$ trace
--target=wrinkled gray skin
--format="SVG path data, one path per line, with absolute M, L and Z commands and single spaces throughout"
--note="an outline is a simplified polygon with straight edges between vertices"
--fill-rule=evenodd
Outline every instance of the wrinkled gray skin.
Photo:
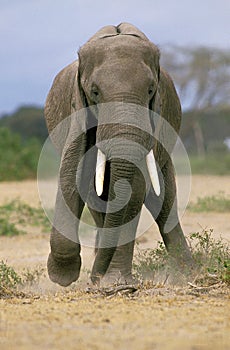
M 102 276 L 108 276 L 112 283 L 119 275 L 123 282 L 129 282 L 133 278 L 131 273 L 135 235 L 140 211 L 144 201 L 147 208 L 156 220 L 162 237 L 167 249 L 182 267 L 192 264 L 192 259 L 177 216 L 177 209 L 173 205 L 176 195 L 174 172 L 170 157 L 161 145 L 152 138 L 142 134 L 141 130 L 135 127 L 123 128 L 112 124 L 100 125 L 105 119 L 105 112 L 100 108 L 87 118 L 97 120 L 97 128 L 93 128 L 90 132 L 84 133 L 73 142 L 64 155 L 60 170 L 60 179 L 56 205 L 56 217 L 62 216 L 63 200 L 75 215 L 80 218 L 85 204 L 78 193 L 76 185 L 76 169 L 81 158 L 90 147 L 99 141 L 104 141 L 103 151 L 108 159 L 106 167 L 104 188 L 101 199 L 111 201 L 114 197 L 114 184 L 118 179 L 123 178 L 128 179 L 126 183 L 121 183 L 118 192 L 127 194 L 127 182 L 132 186 L 132 194 L 130 199 L 123 209 L 114 213 L 109 212 L 102 214 L 99 205 L 97 210 L 90 208 L 90 200 L 96 203 L 94 186 L 89 183 L 87 188 L 88 194 L 88 199 L 87 203 L 96 223 L 98 228 L 104 227 L 109 230 L 126 223 L 137 216 L 126 232 L 117 232 L 117 237 L 112 237 L 108 234 L 100 236 L 100 228 L 98 239 L 99 245 L 92 270 L 91 279 L 94 283 L 100 283 Z M 178 133 L 181 119 L 181 109 L 179 100 L 172 81 L 168 74 L 159 66 L 159 49 L 147 39 L 145 35 L 135 27 L 127 23 L 123 23 L 118 26 L 107 26 L 98 31 L 80 50 L 79 59 L 62 70 L 55 79 L 46 101 L 45 116 L 50 134 L 58 123 L 75 111 L 88 106 L 109 102 L 122 102 L 135 104 L 159 112 Z M 61 234 L 54 226 L 51 233 L 51 252 L 48 259 L 48 272 L 51 280 L 63 286 L 67 286 L 78 279 L 81 267 L 80 244 L 78 240 L 72 240 Z M 135 165 L 123 159 L 123 153 L 126 147 L 121 143 L 111 143 L 110 139 L 121 136 L 125 139 L 133 140 L 140 143 L 148 153 L 153 148 L 156 160 L 161 170 L 160 180 L 162 191 L 160 197 L 156 196 L 152 187 L 146 193 L 146 185 L 142 174 Z M 124 118 L 129 119 L 132 126 L 132 120 L 141 118 L 145 130 L 150 130 L 153 126 L 148 115 L 142 116 L 131 113 Z M 146 154 L 141 154 L 140 149 L 134 148 L 128 150 L 137 161 L 143 158 Z M 167 232 L 165 226 L 170 210 L 176 224 Z M 108 120 L 113 117 L 119 124 L 123 111 L 117 108 L 112 115 L 107 115 Z M 121 234 L 130 237 L 130 242 L 117 246 Z M 85 174 L 95 172 L 96 158 L 90 168 L 85 170 Z M 78 238 L 78 221 L 71 223 Z M 170 140 L 173 148 L 176 140 Z

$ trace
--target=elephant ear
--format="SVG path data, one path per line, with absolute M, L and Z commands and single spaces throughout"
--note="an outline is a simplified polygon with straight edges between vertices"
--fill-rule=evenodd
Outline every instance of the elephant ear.
M 164 69 L 160 68 L 158 88 L 156 93 L 155 98 L 150 107 L 151 109 L 162 117 L 157 123 L 155 133 L 156 137 L 159 142 L 156 143 L 155 150 L 158 160 L 162 166 L 165 161 L 168 157 L 172 151 L 175 145 L 179 131 L 181 122 L 181 107 L 179 99 L 173 82 L 170 76 Z
M 84 107 L 84 102 L 82 94 L 83 94 L 78 82 L 78 61 L 75 61 L 69 65 L 62 70 L 55 78 L 46 100 L 44 111 L 47 127 L 52 141 L 60 152 L 63 148 L 69 131 L 70 125 L 70 118 L 67 118 L 74 112 Z

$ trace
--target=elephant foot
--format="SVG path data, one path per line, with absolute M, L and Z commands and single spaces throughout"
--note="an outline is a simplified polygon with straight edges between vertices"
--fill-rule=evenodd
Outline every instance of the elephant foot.
M 174 265 L 176 266 L 183 271 L 190 271 L 194 269 L 195 267 L 195 263 L 191 253 L 189 250 L 185 250 L 181 252 L 176 251 L 176 252 L 169 251 L 169 255 L 171 259 L 172 263 L 176 264 Z
M 78 278 L 80 273 L 81 263 L 81 257 L 79 256 L 74 258 L 69 261 L 57 260 L 55 260 L 52 254 L 53 253 L 50 253 L 48 258 L 47 265 L 49 277 L 51 281 L 65 287 L 69 286 L 71 283 L 75 282 Z
M 121 274 L 121 272 L 119 271 L 114 271 L 112 272 L 110 271 L 103 276 L 96 275 L 98 276 L 92 275 L 91 276 L 91 280 L 93 284 L 101 287 L 114 286 L 134 284 L 136 282 L 135 281 L 131 273 L 127 274 Z
M 197 272 L 197 267 L 191 255 L 189 254 L 185 254 L 185 255 L 174 257 L 176 256 L 170 256 L 169 259 L 169 278 L 168 280 L 169 284 L 183 285 L 192 280 L 196 276 Z
M 101 281 L 101 286 L 106 286 L 117 285 L 115 286 L 124 285 L 130 285 L 135 283 L 135 281 L 131 273 L 123 275 L 120 271 L 111 271 L 106 274 Z

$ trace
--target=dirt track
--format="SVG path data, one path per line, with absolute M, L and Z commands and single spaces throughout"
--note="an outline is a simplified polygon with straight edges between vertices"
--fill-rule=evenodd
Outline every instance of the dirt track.
M 46 274 L 37 285 L 24 287 L 25 298 L 16 298 L 5 300 L 0 300 L 0 349 L 81 349 L 119 349 L 123 350 L 130 349 L 139 350 L 166 349 L 202 350 L 211 349 L 224 350 L 230 349 L 230 297 L 228 288 L 220 286 L 211 290 L 205 290 L 198 293 L 188 287 L 159 286 L 147 291 L 138 291 L 132 295 L 104 296 L 99 293 L 86 293 L 88 277 L 84 269 L 79 282 L 66 289 L 57 286 L 50 282 Z M 0 237 L 0 257 L 19 272 L 26 268 L 31 270 L 45 268 L 47 256 L 49 249 L 49 236 L 38 229 L 34 229 L 29 234 L 10 238 Z M 185 233 L 200 231 L 204 228 L 212 228 L 216 236 L 222 235 L 229 243 L 230 239 L 230 225 L 229 214 L 211 213 L 196 213 L 186 212 L 183 218 L 183 225 Z M 19 197 L 33 206 L 39 204 L 39 200 L 35 182 L 28 181 L 20 183 L 0 183 L 1 203 L 14 198 Z M 198 196 L 217 194 L 220 190 L 230 195 L 230 177 L 206 177 L 194 176 L 191 196 L 191 200 L 195 201 Z M 152 247 L 160 237 L 157 229 L 154 225 L 140 240 L 141 247 Z M 93 250 L 86 247 L 83 251 L 83 262 L 86 269 L 90 268 L 93 260 Z

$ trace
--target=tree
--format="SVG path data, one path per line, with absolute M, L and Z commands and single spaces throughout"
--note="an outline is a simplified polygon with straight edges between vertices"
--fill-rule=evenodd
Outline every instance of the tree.
M 37 165 L 41 149 L 41 145 L 37 139 L 31 139 L 23 141 L 20 135 L 13 133 L 7 128 L 0 128 L 0 181 L 21 180 L 27 178 L 32 178 L 36 177 Z
M 192 125 L 197 147 L 197 151 L 200 156 L 204 156 L 205 151 L 203 133 L 199 122 L 199 118 L 195 115 L 201 115 L 200 111 L 207 111 L 214 108 L 216 109 L 230 106 L 229 95 L 230 97 L 230 50 L 204 47 L 192 48 L 189 49 L 180 47 L 170 46 L 164 49 L 164 53 L 162 56 L 163 64 L 169 71 L 173 77 L 182 102 L 182 106 L 187 110 L 194 111 L 192 121 L 193 119 Z
M 48 133 L 46 125 L 43 110 L 44 109 L 33 106 L 23 106 L 19 108 L 11 115 L 6 115 L 0 118 L 0 127 L 7 127 L 13 132 L 20 134 L 24 141 L 34 137 L 39 138 L 40 142 L 44 142 L 48 136 Z

